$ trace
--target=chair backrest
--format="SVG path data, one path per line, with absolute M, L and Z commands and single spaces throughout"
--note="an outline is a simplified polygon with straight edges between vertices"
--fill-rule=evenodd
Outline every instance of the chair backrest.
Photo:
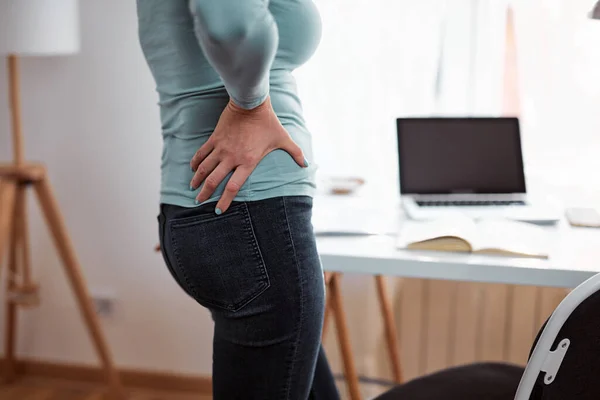
M 553 400 L 572 399 L 583 400 L 600 399 L 600 274 L 597 274 L 580 285 L 564 298 L 540 331 L 533 346 L 533 350 L 515 396 L 515 400 Z

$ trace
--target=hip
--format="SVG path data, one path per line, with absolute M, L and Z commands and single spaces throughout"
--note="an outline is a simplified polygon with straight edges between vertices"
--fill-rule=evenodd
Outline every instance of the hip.
M 222 312 L 238 312 L 270 288 L 271 296 L 281 291 L 281 303 L 286 298 L 292 298 L 289 284 L 272 288 L 277 282 L 283 282 L 282 277 L 297 277 L 294 281 L 303 282 L 310 276 L 315 283 L 323 278 L 311 222 L 312 212 L 312 198 L 305 196 L 285 196 L 251 202 L 235 202 L 225 214 L 216 216 L 212 207 L 208 205 L 191 208 L 162 204 L 159 218 L 159 231 L 163 256 L 172 275 L 185 292 L 205 307 Z

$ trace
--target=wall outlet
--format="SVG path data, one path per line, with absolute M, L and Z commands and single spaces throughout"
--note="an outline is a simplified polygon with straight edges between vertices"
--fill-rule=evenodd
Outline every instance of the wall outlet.
M 117 298 L 114 292 L 105 290 L 91 290 L 91 297 L 94 308 L 97 315 L 104 318 L 109 318 L 113 317 L 116 311 L 116 302 Z

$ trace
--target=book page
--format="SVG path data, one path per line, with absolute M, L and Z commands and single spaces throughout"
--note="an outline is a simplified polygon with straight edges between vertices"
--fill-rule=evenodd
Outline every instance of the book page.
M 410 244 L 445 237 L 458 237 L 470 243 L 473 237 L 477 237 L 477 229 L 473 220 L 467 217 L 461 215 L 451 216 L 430 221 L 407 221 L 403 224 L 398 236 L 397 247 L 405 248 Z
M 543 228 L 527 223 L 499 219 L 495 220 L 482 220 L 477 223 L 477 236 L 473 239 L 472 246 L 474 252 L 501 254 L 505 254 L 509 253 L 512 255 L 546 258 L 549 253 L 549 235 Z M 497 251 L 488 251 L 490 250 L 499 250 Z

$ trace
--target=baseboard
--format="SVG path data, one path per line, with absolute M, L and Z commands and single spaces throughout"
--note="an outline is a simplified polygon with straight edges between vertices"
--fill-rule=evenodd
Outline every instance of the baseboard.
M 358 380 L 360 384 L 371 385 L 375 385 L 385 387 L 390 388 L 395 386 L 399 384 L 389 379 L 384 379 L 371 377 L 363 375 L 358 375 Z M 334 373 L 334 379 L 341 384 L 343 384 L 346 382 L 345 375 L 342 373 Z
M 191 392 L 208 395 L 212 394 L 212 385 L 211 378 L 206 376 L 199 376 L 133 369 L 119 369 L 120 377 L 124 386 L 157 390 Z M 15 366 L 18 375 L 36 376 L 72 380 L 82 382 L 102 383 L 105 379 L 103 371 L 100 367 L 85 365 L 56 363 L 36 360 L 18 360 Z M 0 367 L 4 371 L 5 359 L 0 359 Z

